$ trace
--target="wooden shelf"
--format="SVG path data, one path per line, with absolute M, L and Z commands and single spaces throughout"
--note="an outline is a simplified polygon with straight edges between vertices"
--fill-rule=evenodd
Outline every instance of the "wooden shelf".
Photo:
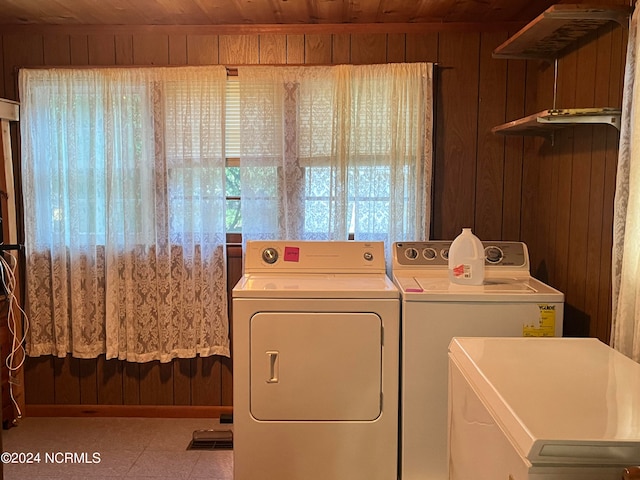
M 552 6 L 493 51 L 493 58 L 502 59 L 538 59 L 552 61 L 559 57 L 573 44 L 581 38 L 612 22 L 616 22 L 627 29 L 632 7 L 620 5 L 597 6 L 584 4 L 561 4 Z
M 613 108 L 575 108 L 573 109 L 555 109 L 547 110 L 494 127 L 491 131 L 496 134 L 509 135 L 534 135 L 548 137 L 557 129 L 573 126 L 588 124 L 607 124 L 613 126 L 619 130 L 621 110 Z
M 615 5 L 600 6 L 585 4 L 559 4 L 550 7 L 535 19 L 493 51 L 493 59 L 534 59 L 550 61 L 556 60 L 564 54 L 582 38 L 595 32 L 606 25 L 614 22 L 628 29 L 629 18 L 633 10 L 631 6 Z M 608 124 L 620 130 L 621 110 L 613 108 L 584 108 L 556 109 L 554 93 L 554 109 L 547 110 L 494 127 L 491 131 L 496 134 L 509 135 L 534 135 L 552 138 L 554 130 L 571 126 L 590 124 Z

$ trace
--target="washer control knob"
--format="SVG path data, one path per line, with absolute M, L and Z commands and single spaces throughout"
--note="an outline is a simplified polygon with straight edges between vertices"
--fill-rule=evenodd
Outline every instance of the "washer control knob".
M 274 264 L 278 259 L 278 255 L 279 257 L 277 250 L 274 248 L 269 247 L 269 248 L 264 249 L 262 253 L 262 259 L 268 264 Z
M 437 257 L 437 253 L 435 249 L 430 247 L 423 249 L 422 253 L 424 258 L 428 260 L 433 260 Z
M 485 248 L 485 255 L 487 262 L 493 264 L 497 264 L 501 262 L 504 257 L 504 253 L 499 247 L 495 246 L 489 246 Z
M 363 256 L 366 261 L 372 261 L 374 257 L 372 253 L 370 252 L 365 252 Z
M 405 249 L 405 254 L 406 258 L 410 260 L 414 260 L 418 258 L 419 254 L 418 250 L 412 247 Z
M 440 253 L 442 258 L 445 260 L 448 260 L 449 252 L 449 248 L 444 248 L 446 249 L 442 249 Z

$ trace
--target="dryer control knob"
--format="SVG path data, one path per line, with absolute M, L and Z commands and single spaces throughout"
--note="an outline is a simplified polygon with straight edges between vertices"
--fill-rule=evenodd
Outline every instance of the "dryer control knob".
M 267 248 L 263 250 L 262 255 L 262 259 L 268 264 L 274 264 L 278 259 L 278 253 L 276 249 L 274 248 Z
M 365 252 L 363 256 L 366 261 L 372 261 L 374 257 L 372 253 L 370 252 Z

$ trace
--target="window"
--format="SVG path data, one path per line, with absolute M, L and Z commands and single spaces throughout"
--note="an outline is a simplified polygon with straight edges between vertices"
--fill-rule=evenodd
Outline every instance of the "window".
M 425 64 L 396 64 L 388 65 L 317 67 L 240 67 L 237 79 L 229 79 L 224 66 L 108 69 L 34 69 L 20 71 L 22 166 L 27 268 L 26 287 L 31 320 L 27 354 L 92 358 L 98 355 L 140 362 L 211 355 L 229 355 L 225 252 L 226 232 L 241 231 L 244 240 L 260 238 L 311 239 L 337 239 L 384 240 L 388 248 L 393 241 L 422 239 L 428 235 L 431 168 L 431 67 Z
M 225 251 L 225 206 L 224 103 L 227 75 L 224 67 L 20 70 L 22 160 L 27 268 L 27 292 L 31 321 L 27 350 L 29 355 L 66 355 L 69 351 L 78 358 L 92 358 L 98 355 L 141 362 L 212 355 L 229 355 Z
M 431 170 L 431 68 L 425 64 L 396 64 L 388 65 L 317 67 L 238 67 L 240 86 L 241 170 L 242 186 L 243 236 L 247 239 L 279 238 L 341 240 L 352 238 L 359 240 L 383 240 L 389 245 L 394 241 L 423 239 L 428 235 Z

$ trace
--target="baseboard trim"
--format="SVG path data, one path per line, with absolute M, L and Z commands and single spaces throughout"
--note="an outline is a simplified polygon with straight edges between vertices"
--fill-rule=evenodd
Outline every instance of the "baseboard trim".
M 228 406 L 178 406 L 168 405 L 164 406 L 154 405 L 26 405 L 25 417 L 137 417 L 160 418 L 219 418 L 221 414 L 232 413 L 234 407 Z

